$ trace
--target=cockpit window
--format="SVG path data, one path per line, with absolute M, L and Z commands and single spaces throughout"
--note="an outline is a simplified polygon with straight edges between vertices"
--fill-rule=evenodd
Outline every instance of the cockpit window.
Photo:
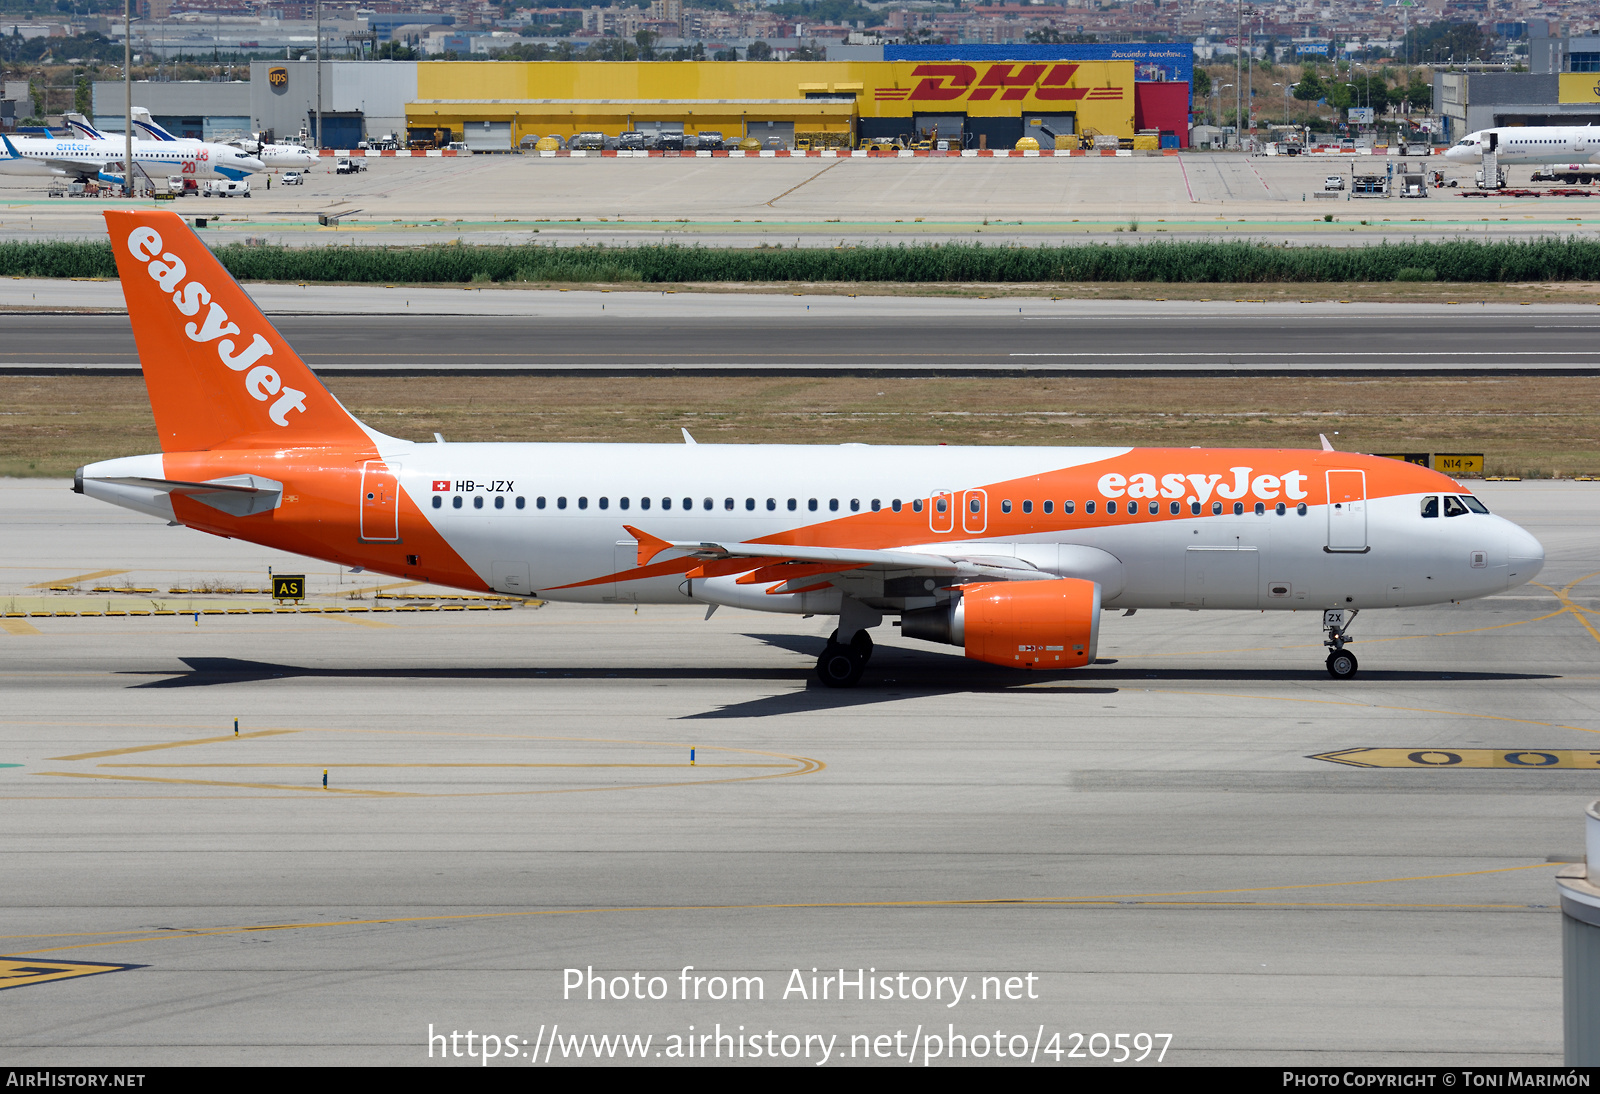
M 1460 499 L 1463 504 L 1470 510 L 1475 513 L 1482 514 L 1488 514 L 1489 510 L 1481 501 L 1474 496 L 1468 495 L 1464 495 Z
M 1439 514 L 1439 498 L 1436 496 L 1426 496 L 1421 499 L 1421 516 L 1425 518 L 1437 518 Z
M 1453 496 L 1444 496 L 1444 513 L 1447 518 L 1466 514 L 1468 510 L 1459 497 Z

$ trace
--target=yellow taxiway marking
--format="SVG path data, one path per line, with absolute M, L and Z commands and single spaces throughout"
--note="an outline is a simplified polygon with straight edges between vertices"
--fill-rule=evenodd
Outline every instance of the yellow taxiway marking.
M 137 965 L 85 963 L 52 961 L 25 961 L 7 957 L 0 957 L 0 990 L 20 987 L 47 982 L 74 978 L 141 967 Z
M 108 569 L 32 584 L 25 587 L 34 589 L 47 588 L 54 585 L 66 585 L 75 584 L 82 581 L 105 578 L 127 573 L 132 571 L 125 569 Z
M 33 774 L 58 777 L 200 786 L 216 786 L 306 792 L 350 794 L 364 796 L 395 797 L 414 797 L 419 795 L 404 792 L 384 791 L 349 788 L 323 787 L 315 784 L 307 785 L 272 784 L 247 782 L 167 778 L 146 776 L 118 775 L 73 772 L 41 771 Z
M 1426 747 L 1422 748 L 1351 748 L 1306 757 L 1361 768 L 1377 768 L 1544 769 L 1600 769 L 1600 751 Z
M 39 636 L 42 632 L 24 620 L 0 618 L 0 630 L 15 636 Z
M 346 590 L 340 587 L 336 595 L 342 598 L 346 598 L 397 589 L 417 587 L 428 583 L 419 581 L 409 581 L 382 585 L 374 585 Z
M 72 761 L 93 759 L 167 749 L 178 748 L 234 740 L 265 737 L 302 732 L 297 729 L 269 729 L 240 734 L 236 736 L 232 734 L 204 738 L 137 746 L 47 758 L 53 761 Z
M 1446 880 L 1499 874 L 1544 868 L 1560 868 L 1566 864 L 1541 862 L 1523 865 L 1424 875 L 1240 888 L 1143 893 L 1107 894 L 1077 897 L 991 897 L 885 901 L 854 901 L 549 909 L 412 916 L 193 929 L 152 934 L 146 929 L 115 931 L 0 936 L 4 940 L 67 938 L 95 938 L 99 941 L 75 941 L 24 952 L 16 956 L 180 938 L 209 937 L 271 931 L 429 922 L 462 921 L 637 912 L 804 910 L 822 909 L 964 907 L 1002 905 L 1030 907 L 1120 906 L 1144 904 L 1213 908 L 1278 906 L 1313 908 L 1388 909 L 1438 908 L 1533 911 L 1528 904 L 1397 902 L 1338 902 L 1187 900 L 1181 898 L 1216 897 Z
M 349 763 L 327 762 L 323 763 L 191 763 L 169 764 L 119 763 L 96 765 L 101 768 L 178 769 L 212 768 L 235 769 L 301 768 L 334 769 L 531 769 L 687 768 L 763 768 L 798 769 L 799 764 L 753 763 L 697 763 L 693 765 L 686 762 L 662 763 L 542 763 L 520 762 L 490 763 Z
M 334 620 L 375 629 L 394 629 L 398 625 L 388 622 L 341 614 L 322 615 L 321 618 Z
M 375 763 L 331 764 L 325 761 L 313 763 L 257 763 L 101 764 L 100 768 L 195 769 L 409 768 L 414 769 L 671 769 L 705 768 L 711 771 L 749 770 L 763 773 L 639 784 L 446 792 L 424 791 L 386 791 L 328 787 L 338 792 L 384 797 L 451 797 L 530 796 L 691 787 L 792 777 L 820 772 L 828 765 L 815 759 L 767 751 L 719 746 L 697 746 L 702 753 L 716 752 L 765 757 L 784 762 L 683 763 L 679 762 L 499 763 Z M 48 758 L 54 761 L 88 760 L 237 740 L 307 732 L 400 734 L 406 736 L 458 736 L 529 741 L 578 742 L 688 750 L 689 744 L 596 738 L 538 737 L 498 734 L 342 729 L 330 727 L 296 727 L 127 747 Z M 223 780 L 208 780 L 86 772 L 38 771 L 29 773 L 44 776 L 203 787 L 218 787 L 278 791 L 317 791 L 324 787 Z
M 1556 614 L 1571 613 L 1591 636 L 1600 643 L 1600 631 L 1587 619 L 1586 614 L 1597 614 L 1573 602 L 1570 597 L 1573 589 L 1578 585 L 1600 574 L 1600 570 L 1574 580 L 1558 591 L 1551 587 L 1535 583 L 1539 587 L 1551 593 L 1563 607 Z

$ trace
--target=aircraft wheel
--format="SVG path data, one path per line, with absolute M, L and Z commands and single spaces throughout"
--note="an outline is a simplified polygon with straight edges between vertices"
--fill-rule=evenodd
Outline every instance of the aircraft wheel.
M 1353 678 L 1356 674 L 1358 669 L 1358 661 L 1354 654 L 1347 650 L 1337 650 L 1329 654 L 1326 663 L 1327 670 L 1334 679 L 1344 680 Z
M 847 688 L 857 686 L 865 668 L 867 659 L 852 647 L 840 645 L 830 640 L 818 661 L 816 671 L 819 681 L 826 686 L 836 688 Z

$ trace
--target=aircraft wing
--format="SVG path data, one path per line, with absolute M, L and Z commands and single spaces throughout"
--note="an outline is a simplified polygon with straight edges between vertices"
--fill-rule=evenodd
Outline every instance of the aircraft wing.
M 667 541 L 627 525 L 623 526 L 639 541 L 637 563 L 642 567 L 666 550 L 677 550 L 707 561 L 750 560 L 753 569 L 764 559 L 810 564 L 805 569 L 814 576 L 833 570 L 919 571 L 947 576 L 956 580 L 1046 580 L 1057 576 L 1014 556 L 988 556 L 962 552 L 938 553 L 918 550 L 847 548 L 741 542 L 694 541 Z M 778 567 L 764 567 L 762 572 L 774 574 L 777 580 Z

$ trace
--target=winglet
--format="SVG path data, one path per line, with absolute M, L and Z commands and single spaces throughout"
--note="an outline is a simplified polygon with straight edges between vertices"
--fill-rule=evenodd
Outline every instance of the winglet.
M 638 541 L 637 565 L 641 567 L 648 565 L 655 557 L 672 546 L 670 542 L 642 531 L 632 526 L 624 525 L 625 530 Z
M 0 142 L 3 142 L 6 150 L 9 155 L 9 158 L 20 159 L 20 154 L 7 136 L 0 134 Z
M 1335 451 L 1334 447 L 1329 441 L 1325 434 L 1319 434 L 1321 445 L 1323 451 Z
M 681 427 L 684 440 L 685 443 L 689 445 L 696 445 L 697 443 L 689 432 L 686 427 Z

